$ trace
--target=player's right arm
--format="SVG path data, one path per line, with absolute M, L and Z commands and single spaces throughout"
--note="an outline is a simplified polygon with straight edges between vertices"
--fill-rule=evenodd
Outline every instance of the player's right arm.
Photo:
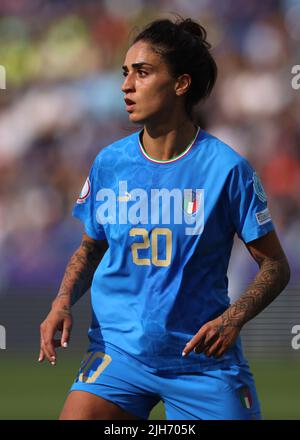
M 56 359 L 56 353 L 55 348 L 60 346 L 66 347 L 69 341 L 72 327 L 72 319 L 71 308 L 86 291 L 90 288 L 95 271 L 108 247 L 107 240 L 95 240 L 84 233 L 79 247 L 72 256 L 68 264 L 58 293 L 52 304 L 50 312 L 40 326 L 40 350 L 39 361 L 42 362 L 46 357 L 52 365 L 55 365 Z M 61 338 L 57 340 L 54 339 L 57 330 L 62 332 Z

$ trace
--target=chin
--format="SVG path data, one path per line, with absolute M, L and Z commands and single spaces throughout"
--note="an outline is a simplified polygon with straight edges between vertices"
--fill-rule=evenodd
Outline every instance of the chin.
M 129 113 L 129 119 L 132 123 L 137 124 L 144 124 L 146 122 L 146 118 L 144 118 L 140 116 L 139 116 L 133 112 L 134 113 Z

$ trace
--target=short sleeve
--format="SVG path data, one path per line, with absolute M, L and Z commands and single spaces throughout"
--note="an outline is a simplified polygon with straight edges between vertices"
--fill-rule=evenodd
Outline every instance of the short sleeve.
M 247 161 L 243 158 L 231 171 L 228 188 L 229 206 L 231 217 L 233 221 L 235 229 L 239 237 L 246 243 L 261 237 L 274 230 L 274 226 L 271 217 L 267 204 L 267 197 L 259 177 Z
M 80 194 L 74 207 L 72 213 L 74 217 L 79 219 L 84 225 L 87 235 L 96 240 L 102 240 L 106 238 L 106 236 L 102 225 L 97 221 L 96 214 L 96 196 L 97 192 L 101 189 L 100 175 L 100 171 L 97 159 L 96 159 L 85 182 Z

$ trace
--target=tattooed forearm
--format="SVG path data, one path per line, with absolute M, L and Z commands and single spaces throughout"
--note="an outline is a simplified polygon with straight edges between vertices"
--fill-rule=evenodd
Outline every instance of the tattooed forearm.
M 71 305 L 67 305 L 65 304 L 61 307 L 60 307 L 59 311 L 59 315 L 63 318 L 70 317 L 71 315 Z
M 76 303 L 79 298 L 88 290 L 91 285 L 92 279 L 96 269 L 103 256 L 106 249 L 104 248 L 100 249 L 95 243 L 85 240 L 83 240 L 80 246 L 71 258 L 68 264 L 56 299 L 62 299 L 64 298 L 69 302 L 70 306 Z
M 289 281 L 290 275 L 290 270 L 286 259 L 284 258 L 279 259 L 265 258 L 260 265 L 260 269 L 253 282 L 242 296 L 224 312 L 222 316 L 223 322 L 223 327 L 227 326 L 242 327 L 243 325 L 254 317 L 273 301 L 285 287 Z

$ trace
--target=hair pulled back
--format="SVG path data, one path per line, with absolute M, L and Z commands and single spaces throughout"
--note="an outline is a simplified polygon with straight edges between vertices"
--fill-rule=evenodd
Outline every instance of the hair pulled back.
M 175 78 L 183 74 L 189 74 L 191 77 L 191 85 L 186 94 L 186 110 L 190 114 L 194 105 L 209 95 L 213 88 L 217 78 L 217 66 L 210 52 L 211 46 L 207 40 L 207 33 L 203 26 L 189 18 L 185 19 L 180 17 L 174 22 L 168 19 L 162 19 L 153 21 L 135 37 L 133 43 L 135 43 L 142 40 L 149 43 L 154 51 L 161 56 L 168 66 L 171 74 Z

